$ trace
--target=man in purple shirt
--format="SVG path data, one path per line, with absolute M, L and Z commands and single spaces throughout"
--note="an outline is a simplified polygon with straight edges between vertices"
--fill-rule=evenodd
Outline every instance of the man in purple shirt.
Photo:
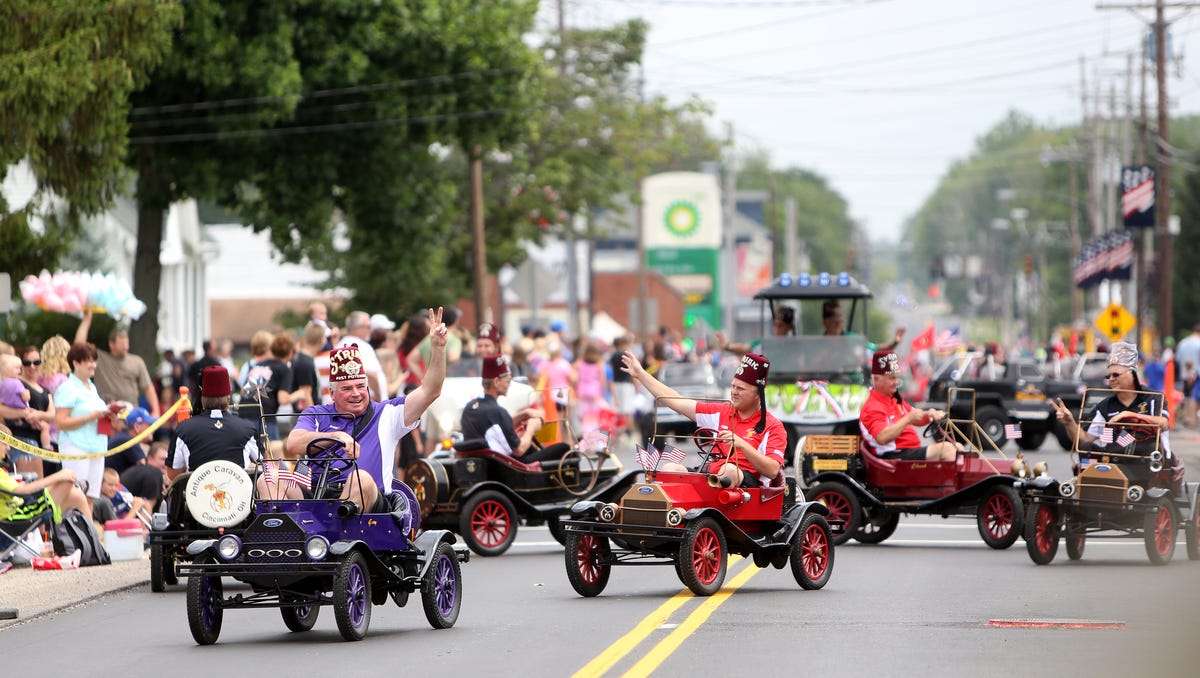
M 315 405 L 304 410 L 286 440 L 288 456 L 299 459 L 306 454 L 312 441 L 322 438 L 330 438 L 343 442 L 342 457 L 357 459 L 357 469 L 352 473 L 343 472 L 339 480 L 343 484 L 341 497 L 357 502 L 367 512 L 381 512 L 387 509 L 383 495 L 394 476 L 395 452 L 398 441 L 418 425 L 420 417 L 440 393 L 445 375 L 447 331 L 440 307 L 436 312 L 429 310 L 431 357 L 420 386 L 407 395 L 377 402 L 371 400 L 366 373 L 356 345 L 337 347 L 331 352 L 329 376 L 332 404 Z

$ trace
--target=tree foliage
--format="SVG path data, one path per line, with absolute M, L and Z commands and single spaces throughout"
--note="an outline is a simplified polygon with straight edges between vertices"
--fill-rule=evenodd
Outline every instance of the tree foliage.
M 9 168 L 24 161 L 35 179 L 35 191 L 23 205 L 9 205 L 0 194 L 0 268 L 19 279 L 44 267 L 54 267 L 79 232 L 79 217 L 98 213 L 109 206 L 124 180 L 123 162 L 127 144 L 127 114 L 131 93 L 146 82 L 150 71 L 161 60 L 170 46 L 171 30 L 180 20 L 181 12 L 177 2 L 148 3 L 137 0 L 0 0 L 0 109 L 0 167 Z M 52 195 L 66 200 L 68 207 L 53 205 Z

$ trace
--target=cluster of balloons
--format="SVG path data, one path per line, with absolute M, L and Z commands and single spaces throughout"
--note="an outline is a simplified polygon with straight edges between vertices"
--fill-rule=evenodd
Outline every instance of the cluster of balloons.
M 138 320 L 146 309 L 146 304 L 134 297 L 129 284 L 110 273 L 106 274 L 68 271 L 51 274 L 44 270 L 39 276 L 29 276 L 19 283 L 22 297 L 26 302 L 35 304 L 43 310 L 62 313 L 81 314 L 88 309 L 98 313 L 106 313 L 119 320 Z

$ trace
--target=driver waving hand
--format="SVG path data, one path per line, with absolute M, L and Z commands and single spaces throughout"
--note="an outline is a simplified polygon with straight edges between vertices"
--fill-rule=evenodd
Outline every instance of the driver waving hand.
M 728 480 L 730 486 L 755 487 L 766 485 L 780 473 L 784 463 L 784 450 L 787 444 L 787 436 L 783 424 L 766 410 L 764 390 L 770 364 L 764 356 L 752 353 L 744 355 L 731 383 L 731 402 L 702 402 L 682 397 L 674 390 L 647 373 L 636 357 L 627 350 L 622 356 L 623 370 L 634 378 L 656 398 L 663 398 L 662 404 L 697 423 L 698 428 L 717 430 L 717 449 L 724 457 L 713 462 L 708 471 Z M 682 465 L 667 462 L 659 470 L 670 472 L 688 472 Z

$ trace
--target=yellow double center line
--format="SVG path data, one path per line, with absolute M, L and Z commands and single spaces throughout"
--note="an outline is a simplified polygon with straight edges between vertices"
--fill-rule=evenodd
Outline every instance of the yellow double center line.
M 713 596 L 707 598 L 670 633 L 651 648 L 624 676 L 628 678 L 648 676 L 655 670 L 739 588 L 746 584 L 761 569 L 749 563 L 744 569 Z M 637 624 L 632 630 L 620 638 L 573 675 L 573 678 L 596 678 L 601 676 L 632 651 L 653 632 L 664 624 L 681 606 L 694 597 L 691 592 L 685 589 L 671 598 Z M 741 558 L 735 556 L 730 559 L 729 568 Z

